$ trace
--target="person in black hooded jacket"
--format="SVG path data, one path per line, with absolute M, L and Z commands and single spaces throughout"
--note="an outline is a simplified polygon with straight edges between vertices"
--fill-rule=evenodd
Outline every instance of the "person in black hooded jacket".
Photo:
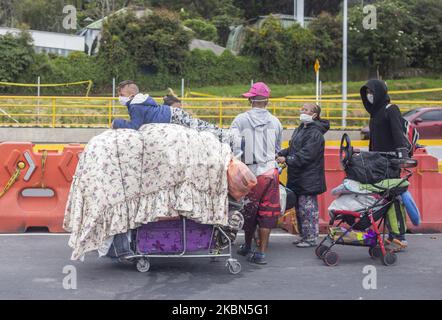
M 302 107 L 300 119 L 302 123 L 293 133 L 288 148 L 280 151 L 277 160 L 280 163 L 286 163 L 288 167 L 288 176 L 287 187 L 296 194 L 296 205 L 297 217 L 301 238 L 293 242 L 299 247 L 310 247 L 316 245 L 317 240 L 319 233 L 319 213 L 317 195 L 326 192 L 326 187 L 324 161 L 324 156 L 325 140 L 323 135 L 329 130 L 330 126 L 328 121 L 320 119 L 321 108 L 314 104 L 306 104 Z
M 402 116 L 398 105 L 390 104 L 390 100 L 386 83 L 380 80 L 369 80 L 360 90 L 360 94 L 364 107 L 370 115 L 369 130 L 370 134 L 369 147 L 369 151 L 386 152 L 394 152 L 400 149 L 407 149 L 408 145 L 407 139 L 404 134 Z M 393 218 L 397 219 L 397 224 L 401 226 L 401 230 L 400 234 L 395 234 L 390 231 L 389 238 L 387 243 L 394 243 L 399 249 L 408 246 L 405 238 L 406 224 L 402 214 L 400 212 Z
M 370 133 L 369 147 L 369 151 L 390 152 L 396 151 L 401 148 L 407 148 L 407 141 L 402 126 L 402 116 L 398 106 L 390 103 L 390 98 L 387 92 L 388 90 L 384 81 L 378 80 L 369 80 L 360 90 L 360 95 L 365 108 L 370 115 L 369 129 Z

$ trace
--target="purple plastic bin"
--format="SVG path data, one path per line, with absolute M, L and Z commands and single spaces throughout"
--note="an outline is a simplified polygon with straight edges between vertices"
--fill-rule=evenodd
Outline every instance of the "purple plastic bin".
M 183 226 L 183 219 L 178 220 L 161 221 L 145 224 L 138 228 L 137 235 L 137 242 L 138 252 L 141 254 L 171 254 L 180 253 L 184 251 Z M 186 218 L 186 242 L 186 252 L 192 252 L 209 249 L 213 229 L 213 225 L 200 224 Z

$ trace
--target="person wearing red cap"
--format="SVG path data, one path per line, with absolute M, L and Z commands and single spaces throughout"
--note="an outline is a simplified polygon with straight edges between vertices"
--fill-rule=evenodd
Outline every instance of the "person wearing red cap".
M 249 262 L 260 264 L 266 264 L 265 253 L 267 249 L 271 229 L 276 227 L 280 211 L 279 184 L 279 178 L 275 156 L 281 149 L 282 131 L 282 126 L 279 120 L 266 109 L 268 104 L 271 90 L 264 82 L 258 82 L 253 85 L 248 92 L 243 94 L 243 97 L 248 98 L 252 108 L 246 112 L 238 115 L 233 121 L 231 127 L 232 131 L 236 130 L 242 138 L 241 143 L 237 143 L 234 147 L 234 154 L 242 154 L 242 160 L 256 176 L 258 183 L 245 198 L 245 205 L 241 212 L 244 218 L 245 243 L 238 249 L 238 254 L 248 257 Z M 257 250 L 252 251 L 251 245 L 257 225 L 259 229 L 259 242 Z

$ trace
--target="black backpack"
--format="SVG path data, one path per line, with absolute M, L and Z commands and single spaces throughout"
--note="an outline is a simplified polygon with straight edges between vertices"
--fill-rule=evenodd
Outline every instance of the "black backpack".
M 412 124 L 407 120 L 401 116 L 402 127 L 403 133 L 405 137 L 407 142 L 407 147 L 408 155 L 411 159 L 417 147 L 417 142 L 419 139 L 419 134 L 416 128 L 412 126 Z M 386 109 L 393 105 L 389 103 L 386 107 Z

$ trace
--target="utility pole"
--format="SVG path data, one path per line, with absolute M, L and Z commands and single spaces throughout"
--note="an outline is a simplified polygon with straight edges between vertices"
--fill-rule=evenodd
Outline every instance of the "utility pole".
M 294 17 L 295 21 L 299 21 L 297 22 L 302 26 L 300 27 L 304 27 L 304 0 L 294 0 Z
M 342 98 L 343 102 L 342 107 L 342 127 L 346 128 L 347 122 L 346 124 L 347 112 L 347 101 L 346 103 L 347 97 L 347 40 L 348 18 L 348 0 L 343 0 L 343 49 L 342 72 Z

